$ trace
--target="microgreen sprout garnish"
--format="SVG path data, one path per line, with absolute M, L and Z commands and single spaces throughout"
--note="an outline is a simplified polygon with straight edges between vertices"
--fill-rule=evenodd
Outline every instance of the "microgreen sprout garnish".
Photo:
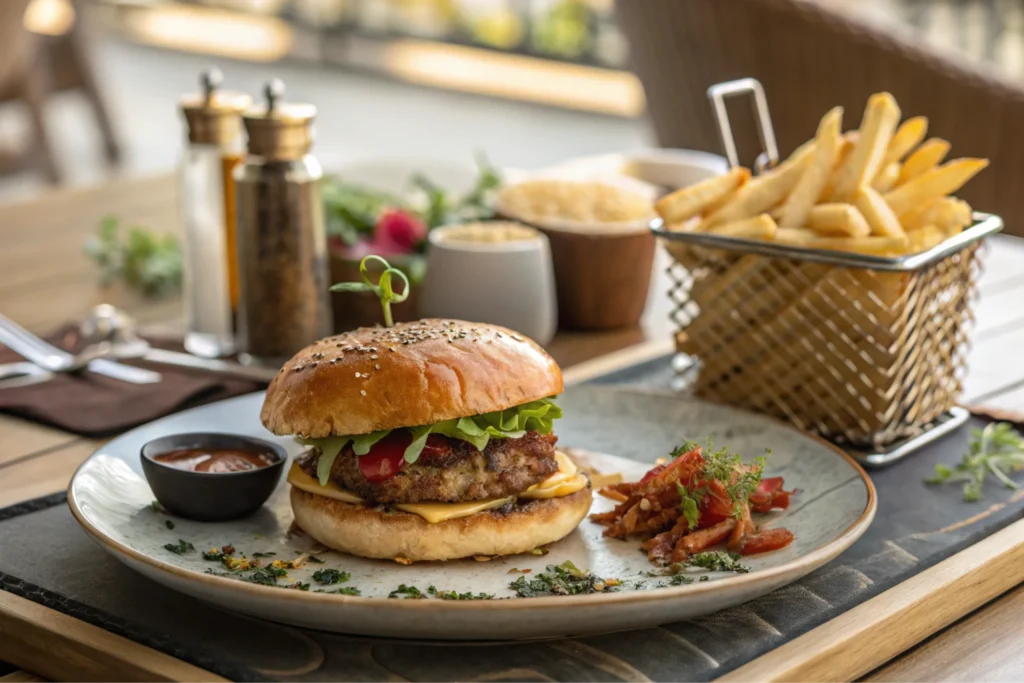
M 372 254 L 363 258 L 359 265 L 360 275 L 364 282 L 355 282 L 339 283 L 332 286 L 329 291 L 346 292 L 372 292 L 380 299 L 385 325 L 389 327 L 395 327 L 391 311 L 391 303 L 399 303 L 406 300 L 409 294 L 410 286 L 407 276 L 401 271 L 392 267 L 384 258 Z M 370 280 L 368 265 L 372 262 L 378 262 L 385 268 L 380 274 L 376 285 Z M 397 277 L 404 283 L 404 290 L 399 294 L 394 292 L 392 279 Z
M 180 538 L 177 544 L 173 544 L 169 543 L 164 545 L 164 548 L 170 552 L 178 555 L 182 555 L 190 552 L 194 552 L 195 549 L 193 544 Z
M 983 485 L 987 475 L 991 474 L 1009 489 L 1018 489 L 1019 485 L 1008 477 L 1010 473 L 1024 469 L 1024 437 L 1008 422 L 993 422 L 980 429 L 972 430 L 969 451 L 954 468 L 942 464 L 936 465 L 934 475 L 925 481 L 929 484 L 940 484 L 958 482 L 963 482 L 963 502 L 975 502 L 983 499 Z

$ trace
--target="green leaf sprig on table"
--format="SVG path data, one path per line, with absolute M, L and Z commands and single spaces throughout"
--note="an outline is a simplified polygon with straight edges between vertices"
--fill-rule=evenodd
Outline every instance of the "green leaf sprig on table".
M 176 236 L 170 234 L 160 235 L 136 226 L 122 232 L 119 218 L 107 215 L 100 223 L 97 234 L 88 239 L 83 248 L 84 253 L 101 268 L 101 283 L 107 285 L 117 280 L 122 280 L 126 286 L 148 297 L 157 297 L 176 293 L 181 287 L 183 266 L 181 246 Z
M 926 483 L 935 485 L 948 483 L 963 482 L 963 502 L 975 502 L 983 499 L 983 486 L 988 474 L 992 475 L 1008 489 L 1019 489 L 1019 485 L 1008 476 L 1012 473 L 1024 469 L 1024 437 L 1008 422 L 993 422 L 980 429 L 972 429 L 969 452 L 963 456 L 961 462 L 952 467 L 942 464 L 936 465 L 934 475 L 927 479 Z

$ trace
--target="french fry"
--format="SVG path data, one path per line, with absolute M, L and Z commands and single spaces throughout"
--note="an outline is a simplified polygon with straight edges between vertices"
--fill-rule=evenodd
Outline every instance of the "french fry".
M 972 209 L 968 203 L 954 197 L 941 197 L 930 201 L 905 216 L 902 221 L 905 231 L 915 231 L 933 225 L 947 234 L 956 234 L 972 223 Z
M 922 115 L 905 120 L 895 132 L 889 145 L 882 163 L 883 170 L 888 165 L 899 161 L 923 140 L 928 128 L 928 119 Z
M 930 170 L 897 187 L 884 195 L 885 201 L 896 215 L 901 216 L 910 212 L 915 208 L 932 199 L 953 193 L 989 164 L 987 160 L 964 158 L 951 161 L 941 166 Z
M 787 228 L 779 227 L 775 234 L 774 241 L 780 243 L 798 247 L 805 247 L 822 236 L 809 228 Z
M 782 206 L 780 224 L 794 227 L 804 225 L 812 206 L 819 200 L 838 157 L 840 146 L 840 134 L 843 109 L 836 106 L 821 119 L 815 139 L 813 155 L 796 185 Z
M 807 227 L 820 234 L 837 235 L 843 235 L 853 237 L 867 237 L 871 231 L 869 224 L 859 210 L 850 204 L 840 203 L 830 203 L 814 206 L 809 212 L 808 219 L 806 223 Z
M 871 187 L 876 190 L 883 193 L 888 191 L 894 187 L 898 181 L 902 165 L 898 162 L 891 162 L 882 168 L 871 183 Z
M 909 245 L 906 253 L 919 253 L 935 247 L 947 238 L 946 232 L 937 226 L 933 225 L 927 225 L 908 234 Z
M 862 121 L 858 138 L 850 157 L 835 185 L 834 199 L 851 200 L 859 190 L 873 179 L 881 165 L 900 117 L 900 109 L 890 93 L 878 93 L 869 98 Z
M 674 192 L 660 199 L 655 205 L 656 210 L 666 223 L 678 223 L 704 212 L 708 206 L 720 200 L 747 182 L 751 176 L 749 170 L 741 167 L 735 167 L 725 174 L 710 178 Z
M 900 170 L 900 175 L 897 181 L 897 186 L 902 185 L 938 165 L 944 159 L 950 148 L 950 142 L 939 138 L 931 138 L 925 142 L 908 157 Z
M 842 251 L 873 255 L 891 255 L 905 253 L 909 242 L 906 234 L 894 237 L 880 236 L 858 237 L 817 237 L 805 245 L 809 248 Z
M 753 179 L 738 190 L 734 199 L 717 210 L 706 218 L 700 229 L 708 230 L 716 224 L 727 223 L 753 217 L 765 212 L 781 202 L 792 190 L 797 183 L 813 152 L 813 144 L 806 143 L 799 148 L 784 162 L 777 167 Z
M 839 178 L 844 174 L 845 170 L 849 163 L 851 156 L 853 150 L 859 137 L 858 131 L 850 131 L 842 135 L 839 153 L 836 163 L 828 180 L 822 196 L 822 200 L 827 201 L 831 201 L 835 192 L 835 185 Z
M 716 225 L 711 228 L 710 232 L 725 236 L 749 239 L 771 239 L 775 235 L 777 228 L 775 221 L 766 213 L 755 217 Z
M 879 193 L 871 187 L 865 187 L 857 195 L 854 202 L 856 207 L 864 217 L 871 229 L 871 234 L 879 236 L 894 237 L 904 234 L 899 220 L 894 212 Z

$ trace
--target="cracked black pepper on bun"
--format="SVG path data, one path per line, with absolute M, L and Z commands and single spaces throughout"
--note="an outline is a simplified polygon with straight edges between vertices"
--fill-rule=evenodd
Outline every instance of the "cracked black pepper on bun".
M 591 507 L 590 481 L 567 455 L 556 450 L 552 424 L 562 413 L 553 398 L 563 390 L 561 370 L 542 348 L 516 332 L 492 325 L 432 319 L 385 328 L 364 328 L 315 343 L 287 362 L 269 387 L 261 413 L 263 424 L 277 435 L 293 434 L 311 448 L 294 462 L 287 480 L 292 484 L 291 501 L 297 525 L 327 547 L 363 556 L 408 562 L 527 552 L 562 538 L 577 526 Z

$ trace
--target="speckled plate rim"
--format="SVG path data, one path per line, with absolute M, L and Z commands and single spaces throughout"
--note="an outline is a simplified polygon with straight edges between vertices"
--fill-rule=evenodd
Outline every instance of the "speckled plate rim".
M 663 587 L 656 590 L 615 592 L 568 596 L 543 596 L 526 599 L 479 602 L 398 600 L 403 609 L 435 612 L 493 610 L 534 610 L 559 609 L 583 603 L 594 606 L 628 603 L 643 603 L 730 591 L 790 574 L 798 577 L 831 560 L 854 543 L 869 527 L 877 511 L 877 494 L 871 479 L 860 465 L 844 451 L 822 438 L 801 432 L 773 418 L 757 415 L 758 419 L 767 420 L 806 439 L 813 441 L 842 459 L 853 469 L 866 489 L 867 501 L 862 514 L 834 539 L 811 551 L 781 565 L 724 578 L 710 582 L 699 582 L 676 587 Z M 108 536 L 94 526 L 80 509 L 74 493 L 75 483 L 81 471 L 102 449 L 98 449 L 77 467 L 68 485 L 67 502 L 74 518 L 91 537 L 114 553 L 187 581 L 192 581 L 242 596 L 249 594 L 278 597 L 311 604 L 336 605 L 354 604 L 366 607 L 381 603 L 382 598 L 290 591 L 182 569 L 134 549 Z M 645 394 L 650 392 L 622 390 L 623 394 Z

